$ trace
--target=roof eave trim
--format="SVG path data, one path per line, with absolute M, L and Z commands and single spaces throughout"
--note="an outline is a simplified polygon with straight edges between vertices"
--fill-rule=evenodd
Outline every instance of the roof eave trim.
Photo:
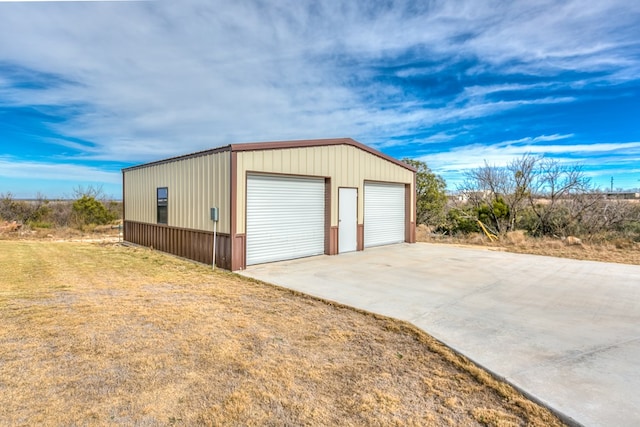
M 333 138 L 331 139 L 293 140 L 289 141 L 260 142 L 248 143 L 230 144 L 231 151 L 239 152 L 269 150 L 293 148 L 302 148 L 322 146 L 343 145 L 347 145 L 355 147 L 416 173 L 416 169 L 405 163 L 350 138 Z
M 231 151 L 231 144 L 226 146 L 220 147 L 187 154 L 183 155 L 160 160 L 124 168 L 122 169 L 122 173 L 130 171 L 173 162 L 178 161 L 214 154 L 227 151 Z

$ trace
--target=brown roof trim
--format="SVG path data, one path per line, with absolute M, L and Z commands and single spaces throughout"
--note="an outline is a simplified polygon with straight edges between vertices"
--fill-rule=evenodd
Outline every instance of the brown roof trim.
M 170 158 L 126 168 L 122 169 L 123 172 L 172 162 L 226 151 L 237 152 L 300 148 L 337 145 L 349 145 L 367 152 L 416 173 L 415 168 L 381 152 L 367 146 L 350 138 L 333 138 L 331 139 L 294 140 L 288 141 L 259 142 L 231 144 L 226 146 Z
M 192 153 L 178 156 L 160 160 L 138 165 L 133 166 L 122 169 L 122 172 L 126 172 L 138 169 L 179 161 L 218 153 L 231 150 L 231 145 L 215 148 Z
M 416 169 L 392 157 L 365 145 L 350 138 L 335 138 L 331 139 L 296 140 L 288 141 L 263 142 L 251 143 L 230 144 L 231 150 L 236 152 L 245 151 L 273 150 L 276 149 L 300 148 L 335 145 L 349 145 L 360 149 L 416 173 Z

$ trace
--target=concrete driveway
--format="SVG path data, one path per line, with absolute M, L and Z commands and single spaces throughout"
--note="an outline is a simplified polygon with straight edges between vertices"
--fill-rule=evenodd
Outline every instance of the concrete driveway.
M 640 266 L 634 266 L 514 254 L 495 251 L 418 243 L 395 245 L 335 256 L 324 256 L 253 266 L 241 274 L 362 309 L 409 321 L 461 353 L 578 423 L 588 426 L 640 426 Z

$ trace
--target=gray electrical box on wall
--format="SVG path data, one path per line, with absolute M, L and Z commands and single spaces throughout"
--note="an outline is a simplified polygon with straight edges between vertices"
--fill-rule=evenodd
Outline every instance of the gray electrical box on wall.
M 219 215 L 218 213 L 218 209 L 217 207 L 215 208 L 211 208 L 210 211 L 210 219 L 215 222 L 219 221 L 218 220 Z

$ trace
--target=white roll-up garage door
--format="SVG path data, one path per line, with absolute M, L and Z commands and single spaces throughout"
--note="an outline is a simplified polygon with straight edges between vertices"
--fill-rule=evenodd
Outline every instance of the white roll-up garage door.
M 364 246 L 369 247 L 397 243 L 405 241 L 405 186 L 401 184 L 373 183 L 365 183 L 364 190 Z
M 249 265 L 323 254 L 325 238 L 325 188 L 324 179 L 320 179 L 265 175 L 249 175 L 247 179 L 246 258 Z

